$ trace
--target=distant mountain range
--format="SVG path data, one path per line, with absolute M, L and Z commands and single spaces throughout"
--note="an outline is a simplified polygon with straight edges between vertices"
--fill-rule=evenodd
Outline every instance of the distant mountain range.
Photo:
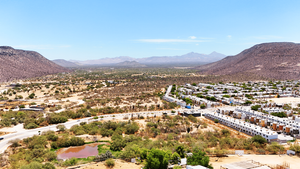
M 147 66 L 142 64 L 135 61 L 124 61 L 126 62 L 122 62 L 115 65 L 121 67 L 125 67 L 138 68 L 141 67 L 147 67 Z
M 229 56 L 219 61 L 197 67 L 202 73 L 207 74 L 219 75 L 242 76 L 250 76 L 254 75 L 258 77 L 262 77 L 270 79 L 280 79 L 284 80 L 289 79 L 300 79 L 300 44 L 293 43 L 287 42 L 276 42 L 272 43 L 265 43 L 256 45 L 250 48 L 243 51 L 237 55 L 233 56 Z
M 75 60 L 71 60 L 70 62 L 72 62 L 78 65 L 111 65 L 127 61 L 134 61 L 138 62 L 142 64 L 157 64 L 184 63 L 205 63 L 214 62 L 218 60 L 222 59 L 227 56 L 216 52 L 212 52 L 212 53 L 207 55 L 205 54 L 201 54 L 192 52 L 187 54 L 179 56 L 156 56 L 144 58 L 134 58 L 126 56 L 122 56 L 113 58 L 105 58 L 94 60 L 79 61 Z
M 67 61 L 63 59 L 55 59 L 57 60 L 52 60 L 53 62 L 63 67 L 68 67 L 66 68 L 71 67 L 78 67 L 79 65 L 75 63 L 68 61 Z
M 190 53 L 180 56 L 157 56 L 145 58 L 134 58 L 121 56 L 121 57 L 82 61 L 66 61 L 61 59 L 59 60 L 50 61 L 37 52 L 21 50 L 6 46 L 0 46 L 0 82 L 7 81 L 11 81 L 17 79 L 23 79 L 64 72 L 69 72 L 70 70 L 63 67 L 70 67 L 98 65 L 112 65 L 122 67 L 144 67 L 153 64 L 169 64 L 173 66 L 179 63 L 186 63 L 198 65 L 195 69 L 200 70 L 201 74 L 226 75 L 226 78 L 231 77 L 244 77 L 242 78 L 235 78 L 247 80 L 250 76 L 267 79 L 280 79 L 284 80 L 289 79 L 300 79 L 300 44 L 285 42 L 275 42 L 273 43 L 265 43 L 256 45 L 239 53 L 238 55 L 225 57 L 225 55 L 215 52 L 208 55 L 195 53 Z M 201 64 L 201 63 L 213 62 L 208 64 L 199 66 Z
M 64 72 L 69 72 L 70 70 L 60 66 L 52 62 L 44 57 L 40 54 L 34 51 L 28 51 L 16 49 L 13 48 L 8 46 L 0 46 L 0 82 L 16 80 L 17 79 L 23 79 L 42 76 L 45 75 L 54 74 Z

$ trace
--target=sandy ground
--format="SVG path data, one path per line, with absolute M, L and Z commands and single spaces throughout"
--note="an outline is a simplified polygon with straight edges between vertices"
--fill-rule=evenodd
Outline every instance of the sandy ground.
M 126 169 L 141 169 L 142 165 L 137 165 L 133 163 L 126 162 L 122 160 L 117 159 L 116 161 L 115 159 L 115 167 L 114 165 L 113 169 L 121 169 L 119 168 Z M 104 165 L 104 162 L 100 162 L 98 163 L 92 163 L 86 166 L 83 166 L 79 168 L 86 169 L 104 169 L 109 168 Z
M 281 104 L 285 103 L 287 104 L 291 103 L 294 107 L 297 107 L 297 103 L 298 105 L 300 102 L 300 98 L 288 97 L 286 98 L 277 98 L 267 99 L 268 101 L 272 100 L 270 101 L 277 103 L 283 103 Z
M 277 155 L 245 155 L 240 157 L 235 155 L 232 156 L 220 158 L 217 162 L 216 159 L 218 158 L 210 158 L 210 162 L 214 168 L 215 169 L 220 169 L 220 166 L 224 164 L 236 162 L 241 161 L 253 160 L 262 164 L 266 164 L 272 166 L 274 166 L 278 164 L 282 164 L 284 162 L 290 164 L 290 169 L 296 169 L 300 168 L 299 166 L 300 158 L 296 156 L 292 156 L 282 155 L 281 156 Z
M 26 130 L 23 128 L 23 124 L 18 124 L 18 125 L 11 127 L 5 127 L 0 129 L 0 132 L 6 132 L 11 133 L 19 131 Z

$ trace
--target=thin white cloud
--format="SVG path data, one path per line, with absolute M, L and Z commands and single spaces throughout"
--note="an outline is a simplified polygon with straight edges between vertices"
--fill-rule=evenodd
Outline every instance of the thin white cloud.
M 196 39 L 198 37 L 194 36 L 191 36 L 188 38 L 192 39 Z
M 205 40 L 201 40 L 187 39 L 138 39 L 137 41 L 143 42 L 154 43 L 170 43 L 175 42 L 182 43 L 197 42 L 206 42 Z
M 232 35 L 227 35 L 227 38 L 230 39 L 232 38 Z

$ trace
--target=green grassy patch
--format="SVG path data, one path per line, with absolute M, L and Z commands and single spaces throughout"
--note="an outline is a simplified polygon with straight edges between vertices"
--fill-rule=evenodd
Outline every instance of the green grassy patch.
M 107 140 L 99 140 L 101 141 L 91 142 L 85 142 L 85 144 L 99 143 L 103 142 L 107 142 L 111 144 L 111 141 Z
M 108 150 L 111 151 L 112 155 L 116 157 L 118 157 L 121 153 L 121 151 L 116 151 L 110 150 L 110 146 L 109 145 L 101 144 L 103 145 L 98 145 L 98 154 L 100 154 L 104 153 Z
M 86 158 L 77 158 L 78 160 L 84 162 L 84 163 L 93 162 L 95 158 L 95 156 L 90 156 Z

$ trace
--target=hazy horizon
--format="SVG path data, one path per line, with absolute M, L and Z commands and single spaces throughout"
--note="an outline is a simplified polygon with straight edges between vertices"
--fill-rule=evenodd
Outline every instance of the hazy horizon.
M 38 52 L 50 60 L 58 59 L 73 60 L 92 60 L 104 58 L 112 58 L 122 56 L 127 56 L 135 58 L 142 58 L 154 56 L 175 56 L 182 55 L 192 52 L 204 54 L 209 54 L 215 51 L 227 56 L 234 55 L 256 44 L 270 42 L 300 42 L 300 36 L 298 32 L 300 25 L 297 21 L 300 14 L 298 8 L 300 2 L 296 1 L 285 3 L 281 1 L 238 1 L 234 0 L 224 1 L 168 1 L 116 1 L 112 2 L 106 1 L 85 1 L 85 4 L 81 1 L 30 1 L 2 1 L 0 13 L 2 17 L 2 25 L 0 29 L 0 46 L 11 46 L 16 49 L 33 50 Z

